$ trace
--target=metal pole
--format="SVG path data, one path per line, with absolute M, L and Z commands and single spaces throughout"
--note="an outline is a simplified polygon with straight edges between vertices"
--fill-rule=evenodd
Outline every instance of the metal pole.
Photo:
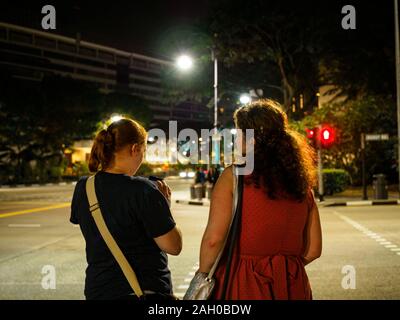
M 394 6 L 395 16 L 394 14 L 395 22 L 394 20 L 395 28 L 395 44 L 396 66 L 396 81 L 397 109 L 397 115 L 398 135 L 398 159 L 399 183 L 398 187 L 399 195 L 400 198 L 400 55 L 399 32 L 399 28 L 398 5 L 398 0 L 394 0 Z
M 218 63 L 216 55 L 214 50 L 212 50 L 212 57 L 214 61 L 214 134 L 217 135 L 218 125 Z M 215 150 L 214 148 L 215 156 L 215 160 L 216 164 L 219 164 L 220 159 L 219 158 L 219 140 L 218 140 L 216 141 L 215 142 Z
M 214 52 L 213 51 L 214 65 L 214 129 L 217 129 L 218 119 L 218 62 Z
M 367 189 L 366 178 L 365 159 L 365 135 L 363 132 L 361 135 L 361 148 L 362 166 L 362 176 L 363 194 L 363 200 L 368 200 Z
M 323 174 L 322 170 L 323 170 L 322 160 L 322 156 L 321 139 L 320 135 L 321 131 L 321 127 L 319 124 L 317 131 L 317 143 L 318 169 L 318 191 L 319 199 L 321 202 L 324 201 L 324 191 L 323 178 Z

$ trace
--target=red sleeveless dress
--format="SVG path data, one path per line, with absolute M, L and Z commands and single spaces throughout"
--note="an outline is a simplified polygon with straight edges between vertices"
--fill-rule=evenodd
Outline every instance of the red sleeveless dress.
M 308 278 L 301 257 L 305 249 L 305 229 L 309 213 L 313 205 L 315 205 L 313 194 L 309 192 L 307 198 L 301 203 L 288 200 L 270 200 L 262 188 L 257 188 L 252 185 L 244 184 L 241 228 L 232 260 L 229 282 L 225 299 L 230 300 L 312 300 L 312 294 Z M 220 299 L 226 266 L 226 251 L 215 273 L 216 285 L 213 295 L 214 299 Z

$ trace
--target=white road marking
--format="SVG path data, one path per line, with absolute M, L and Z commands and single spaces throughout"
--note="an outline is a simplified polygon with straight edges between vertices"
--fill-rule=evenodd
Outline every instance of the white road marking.
M 367 236 L 373 240 L 374 240 L 385 247 L 386 248 L 393 252 L 394 252 L 398 255 L 400 255 L 400 248 L 396 245 L 391 242 L 386 240 L 386 239 L 381 237 L 379 234 L 372 231 L 346 216 L 336 211 L 333 211 L 334 214 L 352 226 L 356 229 L 360 231 Z
M 41 225 L 39 224 L 9 224 L 8 227 L 13 228 L 30 228 L 41 227 Z
M 189 287 L 189 285 L 180 285 L 179 284 L 178 289 L 188 289 Z
M 180 299 L 182 299 L 184 296 L 185 292 L 178 292 L 173 294 Z
M 192 279 L 199 267 L 199 263 L 197 261 L 194 266 L 191 268 L 195 271 L 190 271 L 186 277 L 183 281 L 184 283 L 180 285 L 178 285 L 177 290 L 177 291 L 173 293 L 179 298 L 183 298 L 184 294 L 185 296 L 186 291 L 189 287 L 189 283 L 193 280 Z

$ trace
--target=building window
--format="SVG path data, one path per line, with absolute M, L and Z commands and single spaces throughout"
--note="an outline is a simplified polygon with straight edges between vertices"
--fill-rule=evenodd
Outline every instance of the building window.
M 136 84 L 150 86 L 152 87 L 159 88 L 161 87 L 161 84 L 158 82 L 149 81 L 140 79 L 136 79 L 135 77 L 134 82 Z
M 0 28 L 0 39 L 6 39 L 7 37 L 7 33 L 6 29 L 2 28 Z
M 149 62 L 148 65 L 148 67 L 154 70 L 159 71 L 161 68 L 162 67 L 158 64 L 154 64 L 156 63 Z
M 58 44 L 58 48 L 63 51 L 72 53 L 76 53 L 76 46 L 72 44 L 70 44 L 63 42 L 59 42 Z
M 90 48 L 84 47 L 80 47 L 79 49 L 79 53 L 86 56 L 96 57 L 96 50 Z
M 149 71 L 147 71 L 136 69 L 131 69 L 131 73 L 132 72 L 135 74 L 149 77 L 153 78 L 155 77 L 159 78 L 159 74 Z
M 12 41 L 26 43 L 31 44 L 32 42 L 32 36 L 28 34 L 19 32 L 11 31 L 10 34 L 10 40 Z
M 103 51 L 99 51 L 98 56 L 101 60 L 102 59 L 109 61 L 114 61 L 114 57 L 113 54 Z
M 147 64 L 146 61 L 141 60 L 137 59 L 133 58 L 135 59 L 132 59 L 132 66 L 134 66 L 142 68 L 147 68 Z
M 116 59 L 117 63 L 120 64 L 129 65 L 129 58 L 124 57 L 120 56 L 117 56 Z
M 42 37 L 36 37 L 35 41 L 38 46 L 49 48 L 56 48 L 56 42 L 57 41 Z

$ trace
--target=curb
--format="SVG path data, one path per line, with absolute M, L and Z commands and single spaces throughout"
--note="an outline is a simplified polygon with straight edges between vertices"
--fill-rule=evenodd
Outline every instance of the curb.
M 72 185 L 72 186 L 76 185 L 77 182 L 75 181 L 71 181 L 73 182 L 65 182 L 53 183 L 35 184 L 26 184 L 8 185 L 0 185 L 0 189 L 16 189 L 20 188 L 39 187 L 58 186 L 63 186 Z
M 350 207 L 353 206 L 361 206 L 382 205 L 400 205 L 400 200 L 366 200 L 362 201 L 355 201 L 339 202 L 329 203 L 325 204 L 317 201 L 317 205 L 324 207 L 348 206 Z M 176 200 L 175 202 L 179 204 L 193 205 L 202 206 L 209 206 L 211 202 L 207 202 L 192 200 Z
M 373 200 L 367 201 L 369 200 L 364 200 L 362 201 L 354 201 L 340 202 L 336 202 L 324 205 L 324 207 L 347 206 L 362 206 L 381 205 L 400 205 L 400 200 Z
M 192 200 L 176 200 L 175 202 L 179 204 L 193 205 L 202 206 L 209 206 L 209 202 L 198 201 Z

